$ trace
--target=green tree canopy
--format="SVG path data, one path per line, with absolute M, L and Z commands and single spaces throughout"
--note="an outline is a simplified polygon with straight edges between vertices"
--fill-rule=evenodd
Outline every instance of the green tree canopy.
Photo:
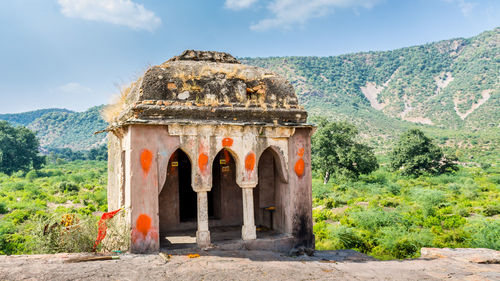
M 456 161 L 458 159 L 443 155 L 443 151 L 428 137 L 419 129 L 411 129 L 401 135 L 401 136 L 390 155 L 391 167 L 394 170 L 400 170 L 403 175 L 407 175 L 418 176 L 425 173 L 434 174 L 439 174 L 459 170 Z
M 312 150 L 313 158 L 312 160 L 314 168 L 320 171 L 324 176 L 324 183 L 327 183 L 331 175 L 353 178 L 357 178 L 361 174 L 367 174 L 377 169 L 378 164 L 372 148 L 364 144 L 358 143 L 354 139 L 358 135 L 358 131 L 355 126 L 346 122 L 330 122 L 325 119 L 320 119 L 318 123 L 318 128 L 312 139 Z
M 34 133 L 25 127 L 14 127 L 5 121 L 0 121 L 0 171 L 9 175 L 20 170 L 27 171 L 31 169 L 40 169 L 46 159 L 42 156 L 38 155 L 39 142 Z

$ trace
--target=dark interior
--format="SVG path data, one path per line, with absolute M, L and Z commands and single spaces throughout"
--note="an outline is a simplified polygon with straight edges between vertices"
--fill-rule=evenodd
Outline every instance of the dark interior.
M 180 220 L 181 222 L 196 221 L 197 217 L 197 194 L 193 190 L 191 184 L 191 164 L 188 157 L 182 150 L 176 151 L 177 155 L 179 176 L 178 178 L 179 182 L 179 198 Z

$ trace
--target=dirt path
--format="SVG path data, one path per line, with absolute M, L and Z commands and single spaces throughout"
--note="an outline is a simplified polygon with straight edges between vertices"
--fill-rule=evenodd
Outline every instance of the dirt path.
M 158 255 L 144 255 L 122 254 L 119 260 L 75 263 L 64 263 L 68 258 L 83 256 L 83 254 L 64 254 L 48 255 L 0 256 L 0 280 L 179 280 L 345 280 L 500 280 L 500 252 L 486 249 L 427 249 L 423 248 L 421 259 L 398 261 L 379 261 L 351 250 L 333 251 L 319 251 L 313 256 L 288 257 L 278 253 L 262 251 L 222 251 L 218 250 L 200 251 L 198 258 L 189 258 L 186 251 L 173 252 L 168 262 Z

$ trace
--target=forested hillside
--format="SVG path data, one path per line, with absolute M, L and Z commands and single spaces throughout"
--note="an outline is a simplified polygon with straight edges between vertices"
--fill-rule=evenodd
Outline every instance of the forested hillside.
M 19 125 L 26 126 L 42 116 L 48 113 L 73 113 L 72 111 L 65 109 L 52 108 L 50 109 L 41 109 L 33 111 L 26 112 L 14 114 L 0 114 L 0 120 L 4 120 L 9 122 L 13 124 L 14 125 Z
M 104 129 L 108 124 L 102 118 L 100 112 L 104 106 L 96 106 L 84 112 L 74 112 L 63 109 L 46 109 L 16 114 L 4 114 L 0 115 L 0 120 L 5 120 L 17 125 L 23 125 L 36 132 L 39 138 L 42 148 L 69 148 L 75 150 L 86 150 L 97 147 L 105 143 L 106 134 L 102 134 L 94 135 L 94 132 Z
M 459 38 L 389 51 L 350 54 L 332 57 L 292 57 L 242 58 L 243 63 L 269 68 L 287 77 L 293 83 L 301 102 L 311 114 L 324 115 L 339 119 L 348 119 L 367 129 L 388 133 L 402 126 L 406 127 L 409 122 L 432 125 L 443 128 L 468 129 L 498 128 L 500 115 L 500 27 L 468 39 Z

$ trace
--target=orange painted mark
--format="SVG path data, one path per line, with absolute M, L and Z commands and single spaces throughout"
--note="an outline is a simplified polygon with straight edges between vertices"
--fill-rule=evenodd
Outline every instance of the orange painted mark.
M 303 159 L 301 157 L 296 163 L 294 167 L 295 173 L 296 173 L 298 177 L 302 177 L 304 173 L 305 164 Z
M 198 160 L 198 164 L 199 168 L 202 172 L 205 172 L 207 170 L 208 158 L 207 154 L 203 153 L 202 152 L 199 156 Z
M 297 154 L 299 157 L 299 158 L 295 164 L 294 168 L 296 175 L 300 178 L 304 175 L 305 163 L 303 159 L 304 152 L 304 148 L 299 148 Z
M 151 151 L 147 149 L 143 149 L 140 156 L 140 161 L 145 177 L 148 174 L 150 169 L 153 157 L 153 155 Z
M 254 170 L 255 160 L 256 158 L 255 153 L 251 152 L 249 153 L 248 153 L 245 159 L 245 169 L 248 171 L 252 171 Z
M 225 137 L 222 141 L 222 146 L 224 147 L 228 147 L 232 146 L 233 142 L 233 139 L 231 138 L 226 137 L 226 139 Z
M 144 214 L 140 214 L 136 221 L 136 228 L 138 232 L 143 234 L 144 238 L 148 233 L 151 227 L 151 219 L 148 215 Z

